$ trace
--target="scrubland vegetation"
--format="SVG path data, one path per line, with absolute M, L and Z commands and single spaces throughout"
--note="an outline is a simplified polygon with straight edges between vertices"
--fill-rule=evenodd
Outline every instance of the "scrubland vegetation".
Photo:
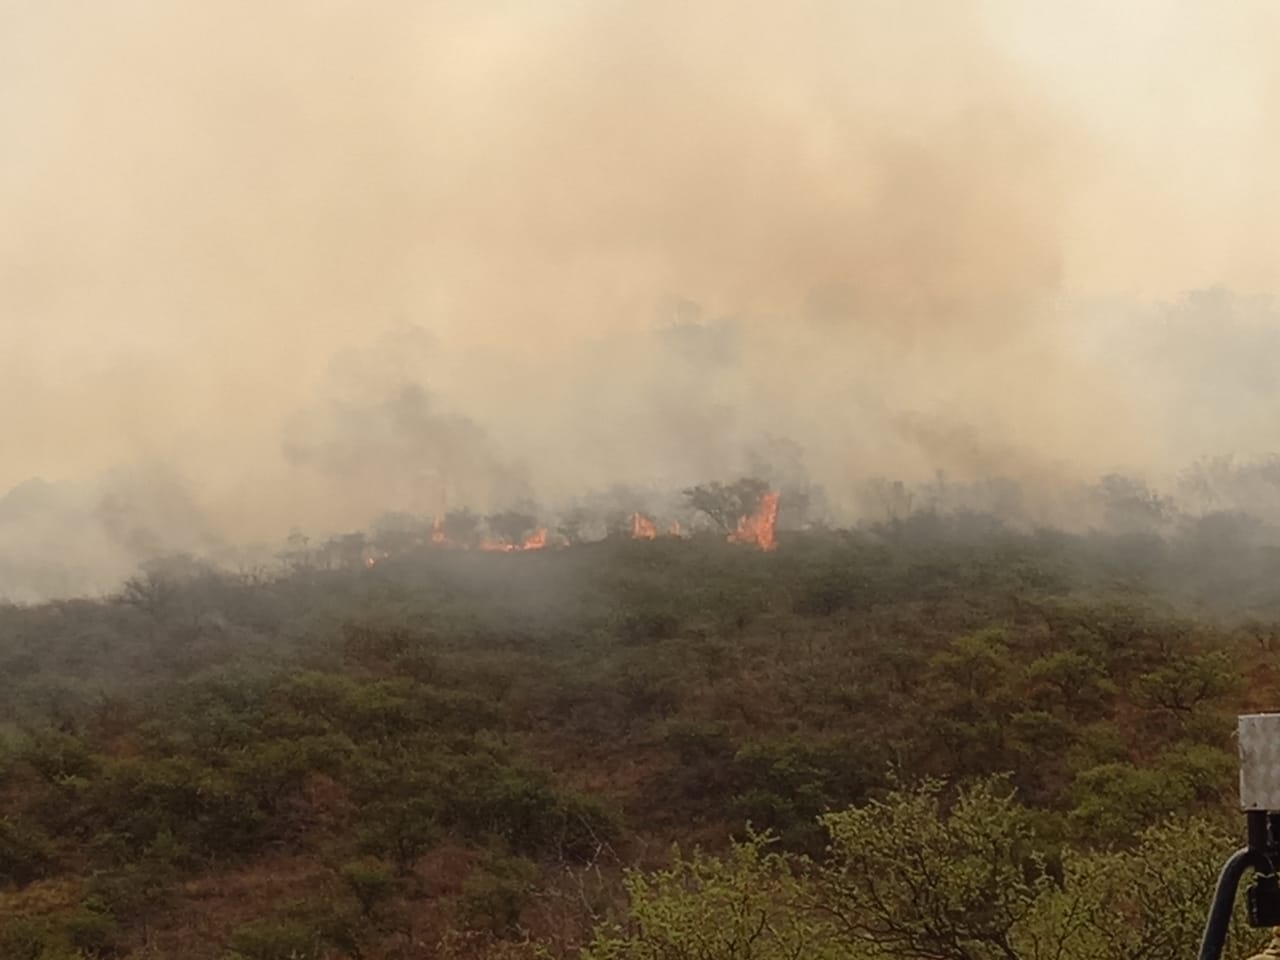
M 714 535 L 634 541 L 622 536 L 541 552 L 485 553 L 404 545 L 375 563 L 315 565 L 296 555 L 280 570 L 240 575 L 177 559 L 149 567 L 115 597 L 0 608 L 0 956 L 21 960 L 86 957 L 282 960 L 289 958 L 586 958 L 601 960 L 722 960 L 823 957 L 964 960 L 1176 959 L 1193 951 L 1215 870 L 1235 842 L 1233 720 L 1238 711 L 1280 704 L 1280 554 L 1247 518 L 1219 513 L 1157 531 L 1083 534 L 1008 528 L 989 515 L 924 511 L 868 530 L 781 533 L 775 552 L 748 550 Z

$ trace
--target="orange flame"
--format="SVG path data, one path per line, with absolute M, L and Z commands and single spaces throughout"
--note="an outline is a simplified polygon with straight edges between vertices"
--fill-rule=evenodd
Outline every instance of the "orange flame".
M 755 513 L 739 518 L 736 530 L 728 535 L 729 542 L 754 545 L 763 551 L 770 551 L 776 548 L 775 530 L 779 501 L 779 493 L 770 491 L 761 495 Z
M 488 539 L 483 540 L 478 544 L 478 549 L 485 552 L 509 552 L 539 550 L 544 549 L 548 542 L 547 528 L 538 528 L 524 538 L 520 544 L 513 544 L 502 540 Z
M 670 536 L 680 538 L 684 536 L 682 526 L 678 520 L 673 520 L 670 526 L 669 532 Z
M 449 542 L 442 525 L 442 517 L 436 516 L 433 520 L 431 538 L 431 543 L 438 545 L 444 545 Z
M 638 512 L 631 515 L 631 538 L 637 540 L 654 540 L 657 535 L 656 525 L 650 518 Z

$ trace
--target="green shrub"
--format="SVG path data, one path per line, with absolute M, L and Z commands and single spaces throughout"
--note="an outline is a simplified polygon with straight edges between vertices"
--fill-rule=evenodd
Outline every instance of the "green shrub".
M 676 613 L 669 609 L 659 607 L 629 611 L 618 618 L 615 628 L 618 636 L 625 644 L 644 644 L 677 636 L 681 627 L 681 619 Z
M 349 888 L 360 904 L 362 912 L 367 918 L 394 893 L 395 879 L 392 871 L 388 864 L 375 858 L 366 858 L 345 863 L 341 869 L 341 873 Z
M 537 875 L 536 867 L 530 861 L 518 858 L 492 858 L 479 869 L 470 874 L 465 881 L 459 903 L 459 911 L 463 922 L 469 929 L 481 931 L 500 937 L 510 937 L 518 934 L 521 916 Z
M 163 837 L 188 847 L 200 857 L 215 859 L 258 847 L 267 826 L 266 814 L 252 794 L 243 790 L 223 773 L 189 758 L 168 758 L 157 760 L 132 758 L 113 762 L 91 786 L 88 798 L 94 817 L 117 833 L 131 851 L 142 853 Z
M 88 908 L 82 908 L 63 918 L 61 922 L 69 944 L 85 956 L 94 958 L 109 956 L 115 952 L 119 936 L 119 929 L 115 918 L 108 913 Z
M 429 796 L 416 795 L 403 798 L 394 797 L 368 805 L 361 810 L 358 839 L 361 850 L 391 858 L 400 874 L 407 874 L 419 857 L 435 843 L 440 834 L 437 802 Z
M 232 933 L 228 944 L 232 957 L 244 960 L 315 960 L 321 956 L 322 945 L 320 933 L 312 924 L 294 920 L 260 920 L 240 926 Z
M 114 916 L 135 919 L 165 906 L 173 895 L 179 874 L 173 862 L 149 858 L 141 861 L 124 864 L 115 869 L 96 872 L 88 881 L 85 888 L 87 897 Z
M 5 817 L 0 817 L 0 885 L 6 884 L 25 885 L 43 876 L 51 866 L 53 855 L 52 843 L 39 829 L 31 825 Z
M 90 744 L 80 737 L 57 730 L 47 730 L 35 733 L 20 755 L 45 778 L 51 782 L 76 777 L 88 777 L 97 770 L 98 764 Z
M 28 918 L 17 918 L 0 923 L 0 956 L 8 960 L 41 960 L 45 955 L 46 946 L 50 944 L 50 935 L 46 926 L 41 922 Z
M 514 767 L 502 769 L 473 763 L 468 766 L 473 775 L 453 797 L 450 814 L 472 837 L 498 836 L 519 854 L 556 856 L 575 861 L 590 860 L 603 844 L 616 835 L 616 822 L 600 803 L 592 799 L 556 791 L 543 776 Z

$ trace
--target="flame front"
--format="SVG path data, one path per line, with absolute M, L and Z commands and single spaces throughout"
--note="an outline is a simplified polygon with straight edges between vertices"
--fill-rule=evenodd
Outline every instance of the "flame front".
M 482 540 L 478 546 L 479 550 L 485 552 L 510 552 L 540 550 L 547 546 L 548 538 L 546 528 L 539 528 L 526 536 L 518 545 L 502 540 L 490 538 Z
M 635 540 L 656 540 L 657 532 L 656 525 L 652 519 L 638 512 L 631 515 L 631 537 Z
M 755 511 L 739 519 L 735 530 L 728 535 L 729 542 L 754 546 L 763 551 L 770 551 L 776 548 L 775 530 L 780 494 L 771 491 L 761 495 Z M 430 541 L 433 546 L 457 549 L 473 549 L 485 552 L 518 552 L 544 549 L 551 545 L 547 527 L 539 527 L 526 535 L 517 543 L 493 537 L 461 543 L 451 538 L 445 531 L 443 517 L 435 516 L 432 523 Z M 630 515 L 630 535 L 632 539 L 652 541 L 659 537 L 658 522 L 640 511 Z M 672 520 L 663 535 L 684 539 L 687 534 L 678 520 Z M 555 546 L 567 547 L 571 542 L 563 537 L 557 537 Z M 376 559 L 370 557 L 366 562 L 370 567 L 376 563 Z
M 775 531 L 780 495 L 776 492 L 770 491 L 761 495 L 755 512 L 739 519 L 736 530 L 728 535 L 729 542 L 754 545 L 763 551 L 770 551 L 776 548 Z
M 549 545 L 548 532 L 545 527 L 539 527 L 528 534 L 518 543 L 513 543 L 506 540 L 493 537 L 484 538 L 476 542 L 459 542 L 449 537 L 444 529 L 442 517 L 436 516 L 433 520 L 430 541 L 433 546 L 438 547 L 467 550 L 474 549 L 484 552 L 508 552 L 538 550 L 544 549 Z

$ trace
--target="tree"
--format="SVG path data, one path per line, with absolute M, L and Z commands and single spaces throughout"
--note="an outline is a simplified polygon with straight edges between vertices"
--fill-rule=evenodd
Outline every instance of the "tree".
M 874 478 L 865 485 L 864 498 L 876 506 L 883 512 L 884 522 L 895 528 L 911 515 L 914 504 L 914 493 L 900 480 L 891 482 L 884 478 Z
M 299 920 L 260 920 L 242 925 L 233 931 L 228 946 L 232 956 L 241 960 L 314 960 L 322 954 L 321 936 L 315 925 Z
M 982 780 L 962 790 L 949 810 L 944 811 L 942 783 L 928 782 L 916 789 L 895 791 L 884 799 L 822 817 L 831 838 L 831 864 L 820 871 L 816 903 L 851 940 L 875 946 L 884 956 L 913 960 L 926 956 L 938 960 L 1017 960 L 1014 934 L 1031 914 L 1038 900 L 1052 887 L 1031 814 L 999 780 Z
M 376 521 L 373 529 L 372 546 L 392 556 L 402 554 L 421 545 L 430 538 L 430 525 L 419 518 L 407 513 L 386 513 Z
M 1094 713 L 1116 689 L 1107 679 L 1104 665 L 1088 653 L 1072 649 L 1056 651 L 1034 661 L 1027 667 L 1026 676 L 1032 687 L 1032 695 L 1047 708 L 1062 708 L 1069 716 L 1078 717 Z
M 1101 479 L 1096 489 L 1096 494 L 1102 508 L 1104 522 L 1112 529 L 1124 532 L 1144 531 L 1158 528 L 1169 521 L 1176 513 L 1172 502 L 1153 491 L 1142 480 L 1117 474 L 1109 474 Z
M 447 542 L 465 547 L 474 547 L 479 539 L 478 533 L 480 524 L 480 517 L 469 509 L 451 510 L 441 519 L 440 530 Z
M 363 564 L 365 551 L 368 545 L 368 541 L 365 533 L 358 531 L 332 537 L 325 542 L 323 549 L 331 564 L 335 564 L 340 567 L 358 567 Z
M 1138 960 L 1180 960 L 1194 955 L 1203 929 L 1204 914 L 1221 862 L 1238 841 L 1225 829 L 1200 819 L 1162 821 L 1146 827 L 1133 850 L 1067 854 L 1064 859 L 1062 885 L 1041 900 L 1031 923 L 1018 933 L 1020 955 L 1035 959 L 1060 956 L 1076 960 L 1112 960 L 1117 957 Z M 1250 944 L 1262 945 L 1266 934 L 1246 928 L 1239 904 L 1230 937 L 1234 955 L 1243 956 Z M 1068 948 L 1060 954 L 1044 949 L 1054 932 Z
M 360 839 L 362 847 L 391 858 L 399 875 L 404 876 L 410 874 L 417 859 L 437 841 L 441 832 L 436 801 L 432 796 L 411 795 L 403 797 L 390 797 L 368 805 L 363 809 Z
M 556 532 L 562 536 L 571 544 L 579 544 L 585 542 L 587 538 L 587 532 L 592 524 L 593 518 L 589 510 L 582 507 L 574 507 L 563 514 L 556 528 Z
M 939 705 L 926 725 L 949 754 L 951 770 L 971 774 L 993 773 L 1010 768 L 1008 718 L 1015 704 L 1008 685 L 1011 668 L 1007 643 L 1002 630 L 990 628 L 957 637 L 929 661 Z
M 1003 683 L 1010 669 L 1008 648 L 1004 632 L 998 628 L 988 628 L 954 638 L 947 647 L 932 658 L 930 666 L 943 681 L 952 685 L 965 696 L 981 700 L 989 699 Z
M 1175 813 L 1202 808 L 1226 808 L 1229 804 L 1235 763 L 1229 754 L 1205 745 L 1181 744 L 1162 752 L 1149 767 L 1123 762 L 1105 763 L 1080 771 L 1071 790 L 1077 802 L 1067 821 L 1078 835 L 1095 843 L 1127 844 L 1145 827 Z
M 670 869 L 628 874 L 629 921 L 600 927 L 582 960 L 790 960 L 802 957 L 856 960 L 1174 960 L 1193 955 L 1218 865 L 1235 843 L 1229 834 L 1204 820 L 1169 820 L 1148 825 L 1134 850 L 1052 852 L 1037 827 L 1040 817 L 1020 803 L 999 779 L 971 783 L 952 797 L 938 781 L 893 791 L 881 800 L 822 817 L 832 842 L 822 864 L 769 851 L 769 838 L 751 837 L 720 858 L 676 856 Z M 1265 939 L 1246 929 L 1238 912 L 1231 938 L 1244 949 Z
M 735 530 L 740 519 L 754 513 L 758 508 L 761 496 L 769 491 L 769 484 L 758 478 L 745 477 L 727 485 L 717 481 L 685 489 L 683 494 L 689 507 L 706 516 L 723 532 L 727 534 Z
M 513 546 L 519 546 L 537 527 L 537 518 L 532 514 L 519 510 L 508 510 L 486 517 L 486 523 L 490 531 L 504 543 Z
M 465 879 L 459 903 L 459 911 L 466 927 L 472 930 L 484 931 L 496 937 L 514 938 L 520 934 L 520 920 L 539 871 L 532 861 L 516 857 L 491 856 Z
M 1153 705 L 1176 715 L 1191 713 L 1202 703 L 1230 692 L 1238 686 L 1239 679 L 1226 655 L 1220 652 L 1190 657 L 1178 657 L 1139 677 L 1137 681 L 1137 691 Z
M 315 553 L 310 546 L 310 540 L 300 531 L 295 529 L 290 532 L 287 538 L 283 549 L 276 556 L 289 572 L 295 574 L 312 569 L 314 565 Z
M 806 906 L 805 885 L 790 859 L 769 850 L 769 838 L 755 837 L 738 845 L 724 858 L 711 858 L 697 851 L 685 858 L 676 848 L 672 867 L 649 874 L 630 872 L 626 879 L 630 918 L 626 924 L 601 927 L 582 955 L 582 960 L 821 960 L 853 960 L 868 954 L 838 937 L 836 927 Z
M 362 915 L 366 920 L 371 919 L 373 915 L 395 892 L 395 878 L 388 864 L 375 858 L 365 858 L 351 861 L 342 866 L 341 873 L 349 888 L 359 903 Z
M 11 884 L 22 886 L 39 878 L 48 870 L 53 860 L 53 848 L 50 839 L 35 827 L 6 817 L 0 817 L 0 887 Z

